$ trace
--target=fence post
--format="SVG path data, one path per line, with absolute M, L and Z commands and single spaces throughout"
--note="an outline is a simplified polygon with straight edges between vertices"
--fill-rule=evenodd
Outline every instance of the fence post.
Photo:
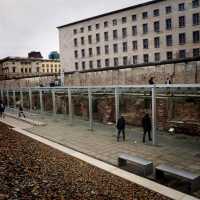
M 40 113 L 42 114 L 44 110 L 43 106 L 43 102 L 42 91 L 40 89 L 39 93 L 40 99 Z
M 92 102 L 92 93 L 90 88 L 88 88 L 88 95 L 89 109 L 89 114 L 90 128 L 91 132 L 93 129 L 93 117 Z
M 55 96 L 55 92 L 52 88 L 52 98 L 53 110 L 53 114 L 56 115 L 56 107 Z
M 152 90 L 152 131 L 153 145 L 158 145 L 157 131 L 156 116 L 156 87 L 154 84 L 151 90 Z
M 30 108 L 30 112 L 32 112 L 32 92 L 30 87 L 29 90 L 29 100 Z
M 71 90 L 72 89 L 68 88 L 68 104 L 69 114 L 70 124 L 71 126 L 73 122 L 73 118 L 72 107 L 72 103 Z
M 119 118 L 119 89 L 117 88 L 115 88 L 115 121 L 117 126 L 117 122 Z M 116 134 L 117 136 L 117 132 L 116 130 Z

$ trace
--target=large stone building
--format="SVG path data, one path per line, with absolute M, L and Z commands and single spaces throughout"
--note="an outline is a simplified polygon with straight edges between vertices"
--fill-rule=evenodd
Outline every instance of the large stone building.
M 0 70 L 2 77 L 11 78 L 20 77 L 24 77 L 32 75 L 50 74 L 53 73 L 60 73 L 60 61 L 58 60 L 43 59 L 33 58 L 12 57 L 11 57 L 7 57 L 5 58 L 0 60 Z
M 134 65 L 140 63 L 153 63 L 163 61 L 196 57 L 200 57 L 200 0 L 155 0 L 141 4 L 93 17 L 58 27 L 59 31 L 60 50 L 61 58 L 61 64 L 65 72 L 79 71 L 91 69 L 112 67 Z

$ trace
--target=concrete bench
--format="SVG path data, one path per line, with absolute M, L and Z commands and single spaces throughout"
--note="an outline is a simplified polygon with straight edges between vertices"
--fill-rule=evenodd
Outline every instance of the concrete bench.
M 120 154 L 118 158 L 118 166 L 120 167 L 125 166 L 127 165 L 127 161 L 131 162 L 134 166 L 140 167 L 140 170 L 141 168 L 144 176 L 145 176 L 149 175 L 153 173 L 153 162 L 148 160 L 146 160 L 137 156 L 132 156 L 125 154 Z
M 180 179 L 187 181 L 189 184 L 189 192 L 193 192 L 194 191 L 199 187 L 200 187 L 200 175 L 195 174 L 184 170 L 177 169 L 171 166 L 164 164 L 160 164 L 162 165 L 159 165 L 155 168 L 156 178 L 159 179 L 163 177 L 164 177 L 164 173 L 166 173 L 170 175 L 174 176 Z

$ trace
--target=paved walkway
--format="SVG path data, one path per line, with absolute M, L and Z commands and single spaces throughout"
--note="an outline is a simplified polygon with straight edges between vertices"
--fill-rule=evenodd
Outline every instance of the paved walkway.
M 168 163 L 178 168 L 188 170 L 200 174 L 200 138 L 181 135 L 174 135 L 172 136 L 167 133 L 161 132 L 158 138 L 159 142 L 159 146 L 155 147 L 150 144 L 152 143 L 142 144 L 142 130 L 139 128 L 128 128 L 126 132 L 127 137 L 125 142 L 117 142 L 116 139 L 114 125 L 104 125 L 99 123 L 95 123 L 93 131 L 88 130 L 89 126 L 89 122 L 75 118 L 72 126 L 71 126 L 67 117 L 64 118 L 62 115 L 50 116 L 52 115 L 32 115 L 28 114 L 28 117 L 40 121 L 45 122 L 47 126 L 31 126 L 25 127 L 26 130 L 57 142 L 71 148 L 112 164 L 117 165 L 118 153 L 127 153 L 131 155 L 137 155 L 153 161 L 155 165 L 162 163 Z

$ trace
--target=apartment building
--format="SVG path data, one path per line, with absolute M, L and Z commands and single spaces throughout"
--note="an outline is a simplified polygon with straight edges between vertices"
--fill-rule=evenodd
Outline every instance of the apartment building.
M 0 60 L 1 71 L 2 75 L 15 76 L 19 77 L 22 76 L 38 74 L 53 73 L 60 73 L 60 62 L 59 60 L 39 59 L 32 58 L 14 57 L 7 57 L 5 58 Z
M 58 27 L 61 59 L 61 64 L 65 72 L 86 70 L 100 68 L 132 65 L 141 63 L 158 62 L 168 60 L 196 57 L 200 56 L 200 0 L 155 0 L 141 4 L 107 13 L 97 16 L 85 19 Z

